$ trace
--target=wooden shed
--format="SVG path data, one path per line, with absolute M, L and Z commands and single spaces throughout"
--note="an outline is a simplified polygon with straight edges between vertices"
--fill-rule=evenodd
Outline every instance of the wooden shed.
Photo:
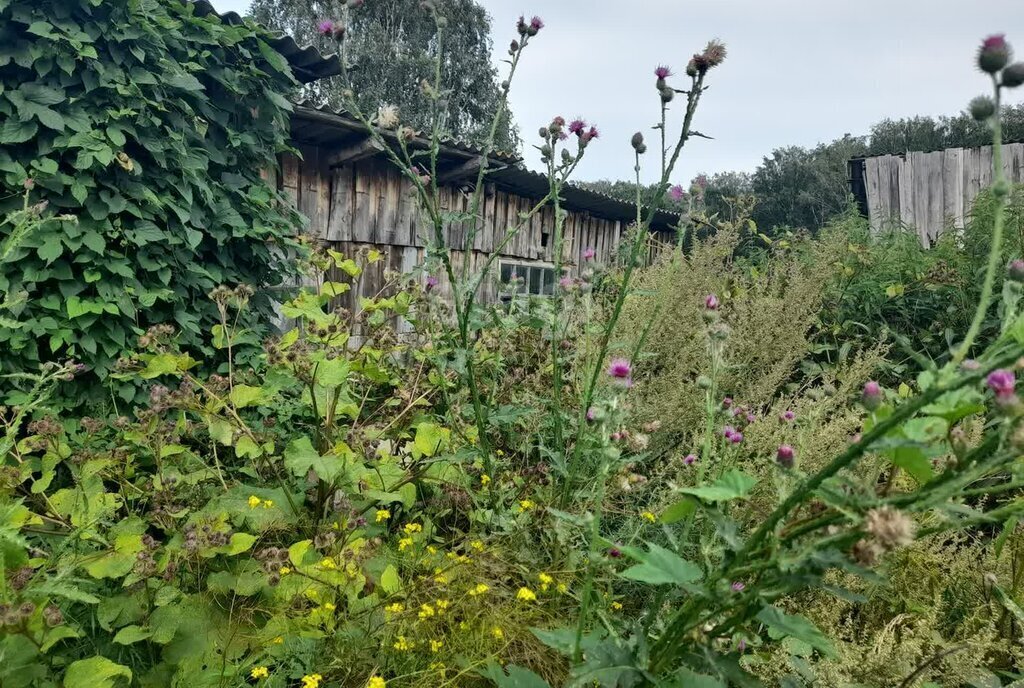
M 981 190 L 991 185 L 993 178 L 992 146 L 974 148 L 953 148 L 931 152 L 910 152 L 898 155 L 884 155 L 854 159 L 849 164 L 851 190 L 863 214 L 868 217 L 872 230 L 876 232 L 901 227 L 917 233 L 923 245 L 930 246 L 947 229 L 963 229 L 975 198 Z M 1008 179 L 1013 183 L 1024 183 L 1024 143 L 1012 143 L 1003 145 L 1003 168 Z
M 293 199 L 298 210 L 309 220 L 309 233 L 349 256 L 362 248 L 375 248 L 388 256 L 364 274 L 342 305 L 351 306 L 357 298 L 378 295 L 386 271 L 410 272 L 424 261 L 428 235 L 433 231 L 421 215 L 413 183 L 402 176 L 357 120 L 338 112 L 304 103 L 296 106 L 292 119 L 292 142 L 302 156 L 286 154 L 281 158 L 277 186 Z M 471 252 L 463 252 L 465 228 L 459 224 L 450 225 L 446 241 L 457 267 L 470 260 L 470 272 L 477 272 L 502 241 L 511 225 L 549 192 L 547 176 L 525 169 L 517 156 L 497 152 L 489 157 L 485 195 L 481 210 L 483 229 L 477 233 Z M 563 190 L 562 203 L 566 211 L 563 264 L 571 271 L 582 264 L 585 249 L 595 249 L 597 261 L 611 261 L 625 230 L 636 217 L 636 206 L 598 193 L 567 185 Z M 555 282 L 553 246 L 554 210 L 548 206 L 501 249 L 496 276 L 507 278 L 513 273 L 526 280 L 525 290 L 534 294 L 550 294 Z M 442 188 L 442 203 L 447 211 L 467 211 L 482 158 L 482 150 L 458 141 L 445 141 L 440 151 L 438 180 Z M 652 248 L 673 243 L 678 215 L 659 211 L 651 224 Z M 494 301 L 500 285 L 498 279 L 483 284 L 481 300 Z M 440 274 L 439 292 L 449 294 L 449 286 Z

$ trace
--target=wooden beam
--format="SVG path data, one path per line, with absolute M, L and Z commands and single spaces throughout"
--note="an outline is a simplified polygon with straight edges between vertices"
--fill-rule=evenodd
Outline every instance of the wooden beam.
M 442 185 L 454 182 L 470 176 L 478 174 L 482 162 L 480 157 L 474 157 L 460 164 L 448 171 L 438 175 L 438 184 Z
M 375 139 L 371 137 L 367 137 L 351 145 L 336 150 L 329 155 L 328 160 L 328 166 L 333 169 L 343 165 L 352 163 L 366 158 L 374 156 L 384 151 L 384 146 Z

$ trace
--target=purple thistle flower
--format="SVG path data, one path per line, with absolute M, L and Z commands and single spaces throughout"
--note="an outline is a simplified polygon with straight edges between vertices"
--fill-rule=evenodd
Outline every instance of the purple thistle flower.
M 1005 369 L 998 369 L 989 374 L 987 381 L 988 387 L 993 391 L 997 398 L 1004 399 L 1010 397 L 1014 394 L 1015 384 L 1015 376 L 1013 372 Z
M 736 647 L 737 647 L 738 652 L 742 653 L 745 652 L 746 648 L 746 640 L 741 638 L 738 642 Z
M 330 20 L 324 20 L 318 23 L 317 28 L 318 33 L 322 35 L 331 35 L 334 30 L 334 22 Z
M 706 189 L 709 184 L 707 176 L 702 173 L 693 179 L 693 185 L 701 189 Z
M 787 444 L 783 444 L 778 447 L 777 452 L 777 461 L 780 466 L 788 469 L 793 467 L 795 459 L 795 451 L 793 447 Z
M 738 431 L 732 426 L 725 426 L 722 433 L 725 438 L 729 438 Z
M 731 589 L 735 592 L 742 592 L 745 588 L 745 584 L 740 581 L 736 581 L 731 584 Z
M 611 377 L 622 380 L 628 380 L 631 376 L 631 363 L 626 359 L 620 358 L 616 358 L 611 361 L 608 369 L 608 373 Z
M 1010 262 L 1008 266 L 1008 278 L 1013 281 L 1018 282 L 1024 282 L 1024 260 L 1018 258 Z
M 595 127 L 591 126 L 588 131 L 585 132 L 580 135 L 581 143 L 586 144 L 593 140 L 599 138 L 600 134 L 599 130 Z
M 739 444 L 743 441 L 744 437 L 742 432 L 734 432 L 728 439 L 734 444 Z
M 869 381 L 864 386 L 862 394 L 862 403 L 868 410 L 872 411 L 876 409 L 881 405 L 883 398 L 883 392 L 878 382 L 874 381 Z
M 577 135 L 581 135 L 586 127 L 586 122 L 580 118 L 576 118 L 570 122 L 568 128 L 569 132 Z
M 432 275 L 428 275 L 426 279 L 426 289 L 430 290 L 437 287 L 439 283 L 438 278 Z
M 783 422 L 790 422 L 794 420 L 796 416 L 795 412 L 791 410 L 787 410 L 780 415 L 780 420 Z
M 582 256 L 584 261 L 589 261 L 594 259 L 596 255 L 596 250 L 591 247 L 587 247 L 583 252 Z
M 678 201 L 682 200 L 685 195 L 685 193 L 681 185 L 677 184 L 670 187 L 668 193 L 669 197 L 673 200 Z
M 612 558 L 620 558 L 623 556 L 621 550 L 615 546 L 611 546 L 607 551 L 608 555 Z
M 596 417 L 596 409 L 593 407 L 589 407 L 586 412 L 586 420 L 589 422 L 593 422 Z
M 705 309 L 712 311 L 719 309 L 720 304 L 715 294 L 709 294 L 705 299 Z
M 727 409 L 731 407 L 733 404 L 733 399 L 730 397 L 725 397 L 722 402 L 722 407 Z
M 566 276 L 559 279 L 559 285 L 561 289 L 567 291 L 571 289 L 575 286 L 575 281 L 572 277 Z
M 689 466 L 695 464 L 697 461 L 697 456 L 693 454 L 688 454 L 683 461 L 685 465 Z
M 663 65 L 659 65 L 655 70 L 655 74 L 657 78 L 663 80 L 673 75 L 672 74 L 670 67 Z
M 544 27 L 544 23 L 539 16 L 532 16 L 530 23 L 530 28 L 534 31 L 532 32 L 537 32 Z
M 746 416 L 746 420 L 748 424 L 750 424 L 754 423 L 757 419 L 756 415 L 752 413 L 747 413 Z

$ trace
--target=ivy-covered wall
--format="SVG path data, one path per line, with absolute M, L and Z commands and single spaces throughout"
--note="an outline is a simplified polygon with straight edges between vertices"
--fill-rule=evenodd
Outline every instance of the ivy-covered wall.
M 48 223 L 0 266 L 0 292 L 26 292 L 27 298 L 14 314 L 23 326 L 0 331 L 0 373 L 35 366 L 36 362 L 74 356 L 103 379 L 123 351 L 149 324 L 175 323 L 186 345 L 199 346 L 200 333 L 214 323 L 216 309 L 206 295 L 218 284 L 248 283 L 256 288 L 251 317 L 268 323 L 271 304 L 266 288 L 281 283 L 289 266 L 280 258 L 301 220 L 259 176 L 287 146 L 288 93 L 295 85 L 288 63 L 267 44 L 268 33 L 254 24 L 230 26 L 213 17 L 198 17 L 184 0 L 0 0 L 0 214 L 21 205 L 27 178 L 32 180 L 31 202 L 48 201 L 48 213 L 77 215 L 78 222 Z

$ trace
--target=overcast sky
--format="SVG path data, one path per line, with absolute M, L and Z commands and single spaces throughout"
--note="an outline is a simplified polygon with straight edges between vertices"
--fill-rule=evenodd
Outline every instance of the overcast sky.
M 1019 56 L 1024 58 L 1024 9 L 1020 0 L 706 0 L 702 3 L 685 0 L 478 0 L 491 13 L 497 60 L 515 34 L 515 19 L 521 14 L 542 16 L 546 26 L 527 51 L 512 87 L 512 110 L 525 139 L 528 165 L 537 166 L 536 130 L 555 115 L 582 116 L 599 127 L 602 139 L 590 147 L 577 179 L 632 178 L 632 151 L 628 141 L 634 130 L 648 131 L 659 115 L 652 70 L 661 62 L 681 74 L 689 57 L 716 36 L 727 44 L 729 54 L 724 64 L 713 71 L 694 126 L 716 140 L 695 139 L 688 145 L 673 181 L 686 182 L 697 173 L 752 169 L 774 148 L 787 145 L 812 146 L 848 133 L 865 134 L 872 123 L 886 117 L 952 114 L 962 109 L 970 98 L 989 87 L 974 65 L 976 47 L 984 35 L 998 31 L 1020 47 Z M 219 10 L 246 11 L 250 0 L 213 0 Z M 645 179 L 656 173 L 657 160 L 653 150 L 646 155 Z M 1024 100 L 1024 87 L 1010 93 L 1011 104 Z M 678 125 L 683 105 L 676 104 L 673 121 Z M 686 86 L 685 76 L 675 84 Z

